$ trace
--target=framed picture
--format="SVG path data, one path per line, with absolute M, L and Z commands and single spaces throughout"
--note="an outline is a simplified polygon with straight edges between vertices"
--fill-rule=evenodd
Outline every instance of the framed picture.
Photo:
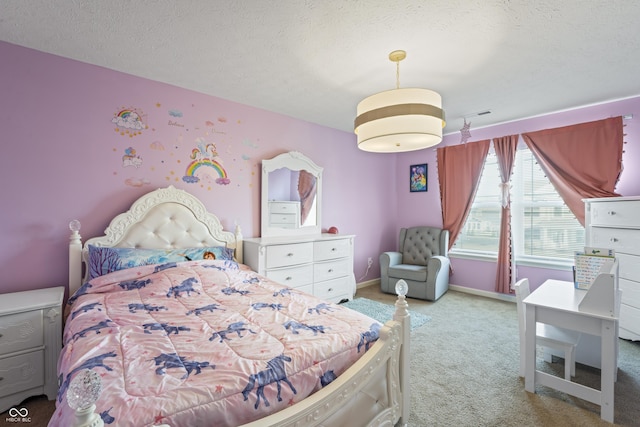
M 410 192 L 427 192 L 427 164 L 417 164 L 410 166 Z

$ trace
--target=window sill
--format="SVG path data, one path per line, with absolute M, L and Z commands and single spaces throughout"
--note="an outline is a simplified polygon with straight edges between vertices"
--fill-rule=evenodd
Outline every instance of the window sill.
M 520 259 L 516 259 L 515 266 L 520 266 L 540 268 L 550 269 L 554 270 L 571 271 L 574 264 L 573 260 L 564 259 L 542 258 L 524 258 Z M 474 251 L 453 250 L 449 252 L 449 258 L 462 259 L 490 262 L 497 262 L 497 253 L 486 253 Z

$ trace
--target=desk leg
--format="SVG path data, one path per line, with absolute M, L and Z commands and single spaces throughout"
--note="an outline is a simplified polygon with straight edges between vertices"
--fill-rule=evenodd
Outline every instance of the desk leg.
M 525 390 L 529 392 L 535 392 L 535 379 L 536 357 L 536 306 L 525 306 L 525 312 L 526 316 L 525 327 Z
M 601 343 L 601 418 L 606 421 L 612 423 L 614 422 L 614 394 L 615 372 L 617 368 L 616 355 L 616 323 L 613 319 L 612 321 L 602 320 Z

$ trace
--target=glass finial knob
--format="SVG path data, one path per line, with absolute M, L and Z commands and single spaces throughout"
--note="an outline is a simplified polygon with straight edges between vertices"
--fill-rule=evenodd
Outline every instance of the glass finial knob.
M 98 400 L 102 390 L 102 385 L 100 376 L 95 372 L 88 369 L 84 369 L 77 374 L 72 380 L 66 393 L 68 405 L 75 410 L 89 408 Z
M 396 283 L 395 288 L 396 294 L 399 296 L 406 296 L 406 295 L 408 291 L 408 284 L 403 280 L 401 279 Z
M 73 232 L 79 232 L 81 228 L 81 224 L 79 220 L 75 219 L 69 222 L 69 229 Z

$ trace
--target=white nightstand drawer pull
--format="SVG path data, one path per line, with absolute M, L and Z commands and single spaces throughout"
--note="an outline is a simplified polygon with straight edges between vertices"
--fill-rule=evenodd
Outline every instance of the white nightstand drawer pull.
M 611 239 L 610 237 L 610 242 L 614 243 L 619 241 L 618 240 L 618 239 L 614 237 L 612 237 Z
M 611 216 L 615 215 L 616 214 L 615 211 L 608 211 L 607 214 Z

